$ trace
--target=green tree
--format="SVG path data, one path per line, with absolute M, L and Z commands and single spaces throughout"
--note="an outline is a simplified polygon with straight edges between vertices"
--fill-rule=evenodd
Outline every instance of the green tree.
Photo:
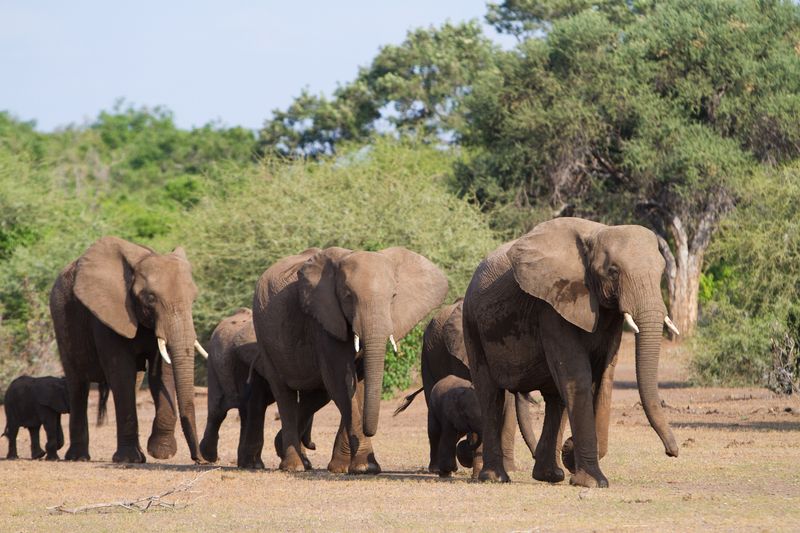
M 396 133 L 434 140 L 448 139 L 462 123 L 461 102 L 477 78 L 493 68 L 497 49 L 484 34 L 476 21 L 457 24 L 447 23 L 440 27 L 411 30 L 402 44 L 384 46 L 369 66 L 360 69 L 355 80 L 338 88 L 330 99 L 303 91 L 286 110 L 275 110 L 260 132 L 260 144 L 264 153 L 275 152 L 284 155 L 313 157 L 334 153 L 337 144 L 346 141 L 363 141 L 374 133 Z
M 663 4 L 554 2 L 507 2 L 494 9 L 495 16 L 541 32 L 522 41 L 516 50 L 503 55 L 498 70 L 482 78 L 466 101 L 468 122 L 462 139 L 476 154 L 457 171 L 461 192 L 472 194 L 488 209 L 511 204 L 528 213 L 530 206 L 546 207 L 555 215 L 577 214 L 616 223 L 642 221 L 657 233 L 666 262 L 671 315 L 682 332 L 691 333 L 697 320 L 699 280 L 706 250 L 723 216 L 735 205 L 738 187 L 749 179 L 755 165 L 789 160 L 797 156 L 800 121 L 796 120 L 800 94 L 800 64 L 796 47 L 800 30 L 800 8 L 791 2 L 728 2 L 679 0 Z

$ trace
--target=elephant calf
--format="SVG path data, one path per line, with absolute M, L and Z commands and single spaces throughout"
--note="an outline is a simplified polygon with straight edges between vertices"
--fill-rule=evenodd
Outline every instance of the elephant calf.
M 27 428 L 30 435 L 32 460 L 46 455 L 46 460 L 59 460 L 57 452 L 64 444 L 64 437 L 60 419 L 61 415 L 69 412 L 69 402 L 66 379 L 62 377 L 40 377 L 20 376 L 10 383 L 5 395 L 4 402 L 6 417 L 6 427 L 3 435 L 9 439 L 7 459 L 18 459 L 16 443 L 19 427 Z M 105 405 L 108 395 L 108 388 L 101 389 L 100 408 L 98 415 L 98 425 L 102 423 L 105 413 Z M 39 433 L 41 425 L 44 425 L 47 438 L 45 450 L 40 447 Z
M 435 383 L 430 396 L 429 423 L 429 435 L 432 440 L 437 440 L 439 477 L 448 477 L 457 470 L 456 455 L 463 466 L 472 467 L 474 451 L 481 445 L 481 418 L 480 407 L 471 382 L 453 375 L 449 375 Z M 459 443 L 459 439 L 466 435 L 468 439 Z

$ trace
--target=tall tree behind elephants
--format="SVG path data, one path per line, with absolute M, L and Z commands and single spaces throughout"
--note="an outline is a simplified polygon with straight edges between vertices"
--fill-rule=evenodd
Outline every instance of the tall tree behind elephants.
M 490 7 L 488 19 L 498 31 L 516 35 L 521 43 L 513 50 L 502 54 L 497 69 L 489 69 L 465 98 L 466 126 L 459 131 L 462 143 L 476 151 L 473 157 L 458 168 L 457 177 L 462 193 L 474 195 L 489 210 L 496 210 L 495 226 L 513 236 L 533 224 L 530 207 L 541 208 L 540 219 L 556 215 L 578 215 L 611 222 L 643 222 L 656 232 L 665 260 L 670 313 L 681 332 L 692 333 L 698 318 L 698 289 L 705 253 L 722 217 L 736 204 L 740 188 L 758 165 L 772 165 L 795 159 L 800 153 L 800 65 L 796 38 L 800 25 L 800 7 L 790 2 L 725 2 L 681 0 L 667 3 L 508 0 Z

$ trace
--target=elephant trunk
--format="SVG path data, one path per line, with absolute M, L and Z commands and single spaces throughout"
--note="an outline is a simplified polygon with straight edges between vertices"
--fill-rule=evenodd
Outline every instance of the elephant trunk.
M 679 450 L 672 432 L 665 418 L 661 408 L 661 403 L 658 392 L 658 367 L 664 319 L 664 314 L 662 310 L 651 310 L 637 313 L 634 319 L 640 331 L 636 336 L 636 370 L 638 386 L 641 402 L 645 413 L 651 425 L 661 439 L 665 447 L 665 451 L 668 456 L 677 457 Z
M 379 416 L 380 402 L 382 391 L 382 386 L 387 336 L 378 335 L 365 338 L 364 369 L 364 388 L 363 431 L 366 436 L 370 437 L 376 434 Z
M 192 459 L 196 461 L 199 459 L 194 402 L 194 344 L 196 336 L 191 317 L 188 321 L 184 319 L 177 320 L 167 327 L 165 332 L 168 350 L 171 357 L 180 420 L 182 429 L 188 445 Z
M 533 422 L 532 401 L 529 396 L 529 393 L 515 393 L 515 406 L 517 422 L 524 441 L 535 460 L 535 451 L 537 444 L 537 440 L 533 426 Z

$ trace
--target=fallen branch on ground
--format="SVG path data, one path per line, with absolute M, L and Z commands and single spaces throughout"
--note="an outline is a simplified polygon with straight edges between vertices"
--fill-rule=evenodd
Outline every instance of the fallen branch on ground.
M 53 513 L 62 513 L 75 514 L 83 512 L 107 509 L 120 508 L 131 511 L 145 512 L 151 510 L 163 508 L 173 510 L 182 509 L 187 507 L 189 503 L 170 502 L 162 500 L 165 497 L 181 493 L 197 493 L 189 490 L 201 477 L 221 469 L 218 467 L 202 473 L 190 480 L 185 481 L 178 485 L 159 494 L 144 497 L 134 500 L 124 500 L 113 502 L 96 503 L 72 508 L 66 508 L 64 504 L 47 508 L 47 510 Z

